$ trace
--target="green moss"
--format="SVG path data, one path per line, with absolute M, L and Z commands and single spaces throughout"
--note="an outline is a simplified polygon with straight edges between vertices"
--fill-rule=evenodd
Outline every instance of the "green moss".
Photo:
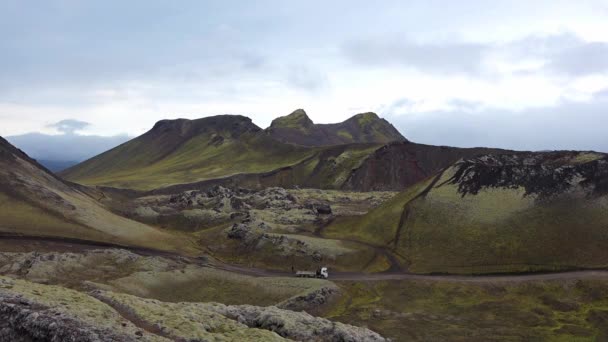
M 395 238 L 396 232 L 403 210 L 404 205 L 415 197 L 427 184 L 429 181 L 412 187 L 387 201 L 379 207 L 372 210 L 367 214 L 363 216 L 350 217 L 337 219 L 325 229 L 325 236 L 330 238 L 343 239 L 351 239 L 382 246 L 389 244 Z
M 338 136 L 339 136 L 343 138 L 347 141 L 351 142 L 355 140 L 354 139 L 351 133 L 345 130 L 340 130 L 337 132 Z
M 608 226 L 608 220 L 603 213 L 606 207 L 605 202 L 591 199 L 560 200 L 539 204 L 531 197 L 524 197 L 521 189 L 501 189 L 485 190 L 474 196 L 459 197 L 454 186 L 445 186 L 431 192 L 426 198 L 415 201 L 411 206 L 411 213 L 405 226 L 398 248 L 410 260 L 410 270 L 414 272 L 485 273 L 512 272 L 525 272 L 543 270 L 560 270 L 584 267 L 594 268 L 608 266 L 608 256 L 603 252 L 608 244 L 608 237 L 600 227 Z
M 287 128 L 296 129 L 303 132 L 306 132 L 308 126 L 312 125 L 312 121 L 308 117 L 305 111 L 301 109 L 299 109 L 288 115 L 274 119 L 271 126 L 273 128 Z
M 374 122 L 379 119 L 377 115 L 377 114 L 370 112 L 366 113 L 358 114 L 355 117 L 360 126 L 364 127 L 368 126 Z
M 518 341 L 522 340 L 579 341 L 595 341 L 605 336 L 607 328 L 601 325 L 603 314 L 596 314 L 593 320 L 591 312 L 600 312 L 608 307 L 608 283 L 604 280 L 583 279 L 570 281 L 470 283 L 466 282 L 420 281 L 338 282 L 343 294 L 340 300 L 325 314 L 328 318 L 357 325 L 365 324 L 370 328 L 395 341 L 427 341 L 431 340 L 452 341 Z M 566 303 L 577 303 L 570 307 Z M 545 300 L 550 296 L 554 301 Z
M 162 327 L 164 332 L 187 340 L 238 341 L 284 341 L 286 340 L 275 333 L 268 330 L 250 328 L 243 324 L 217 313 L 213 308 L 214 304 L 182 303 L 165 303 L 154 300 L 146 300 L 133 296 L 108 292 L 101 294 L 106 300 L 118 303 L 129 308 L 138 318 L 157 326 Z

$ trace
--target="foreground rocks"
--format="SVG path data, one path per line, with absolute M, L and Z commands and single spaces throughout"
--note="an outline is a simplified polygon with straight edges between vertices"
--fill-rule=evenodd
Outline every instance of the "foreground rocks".
M 276 307 L 259 307 L 247 305 L 226 305 L 214 303 L 169 303 L 106 291 L 96 290 L 87 294 L 57 286 L 42 285 L 0 276 L 0 340 L 5 341 L 208 341 L 212 340 L 233 341 L 281 341 L 286 340 L 309 341 L 386 341 L 383 337 L 372 331 L 312 316 L 306 313 L 280 309 Z
M 79 287 L 83 281 L 99 281 L 103 282 L 112 279 L 126 276 L 134 272 L 158 272 L 184 268 L 184 263 L 179 260 L 165 258 L 157 256 L 143 256 L 127 250 L 111 248 L 113 249 L 94 249 L 75 252 L 32 252 L 22 253 L 0 252 L 0 275 L 9 275 L 37 282 L 67 285 L 73 287 Z
M 8 278 L 0 277 L 0 341 L 64 341 L 69 342 L 108 341 L 171 341 L 160 336 L 150 334 L 140 329 L 131 322 L 125 319 L 115 311 L 91 297 L 75 291 L 53 286 L 46 286 Z

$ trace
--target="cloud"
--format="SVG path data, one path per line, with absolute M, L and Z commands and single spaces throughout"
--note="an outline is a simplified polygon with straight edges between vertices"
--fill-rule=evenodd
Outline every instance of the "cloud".
M 606 72 L 608 71 L 608 43 L 600 42 L 581 42 L 577 45 L 566 48 L 548 57 L 550 58 L 549 67 L 557 71 L 573 76 L 583 76 Z
M 319 91 L 325 89 L 330 85 L 326 74 L 317 69 L 308 66 L 300 65 L 288 67 L 287 78 L 287 83 L 293 87 L 312 92 Z
M 542 74 L 557 74 L 573 77 L 581 77 L 608 71 L 608 42 L 587 42 L 569 31 L 555 34 L 532 34 L 520 39 L 504 42 L 454 42 L 436 41 L 416 42 L 395 36 L 391 37 L 378 36 L 372 39 L 361 39 L 347 42 L 342 48 L 343 55 L 350 61 L 366 66 L 390 68 L 396 66 L 413 69 L 432 74 L 464 74 L 476 77 L 499 74 L 538 72 Z
M 485 146 L 521 150 L 550 150 L 554 149 L 575 150 L 592 150 L 608 152 L 608 137 L 605 133 L 605 129 L 608 125 L 608 116 L 605 111 L 608 106 L 608 96 L 596 98 L 588 102 L 563 101 L 553 106 L 529 108 L 519 111 L 483 107 L 469 108 L 465 106 L 448 110 L 424 112 L 382 112 L 383 116 L 390 121 L 410 140 L 421 143 L 465 147 Z
M 378 37 L 374 39 L 357 40 L 346 43 L 343 47 L 343 52 L 347 58 L 359 64 L 375 66 L 391 66 L 398 65 L 408 68 L 412 68 L 434 73 L 460 73 L 475 74 L 479 72 L 484 52 L 489 48 L 483 44 L 467 43 L 417 43 L 407 39 Z
M 76 131 L 82 130 L 90 125 L 90 123 L 73 119 L 65 119 L 53 124 L 48 125 L 46 126 L 50 128 L 54 128 L 59 131 L 67 135 L 74 135 Z
M 608 88 L 601 90 L 593 94 L 593 98 L 597 100 L 608 100 Z

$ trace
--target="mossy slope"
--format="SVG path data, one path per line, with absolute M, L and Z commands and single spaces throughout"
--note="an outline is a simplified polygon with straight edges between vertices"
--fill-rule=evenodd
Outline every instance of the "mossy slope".
M 61 180 L 0 137 L 0 232 L 39 236 L 65 237 L 127 245 L 150 247 L 169 250 L 193 251 L 191 244 L 186 240 L 176 235 L 167 233 L 143 224 L 113 214 L 100 205 L 94 197 L 96 192 Z
M 608 198 L 606 188 L 608 180 L 608 157 L 602 154 L 581 152 L 556 152 L 552 153 L 525 153 L 485 156 L 459 162 L 436 176 L 412 187 L 385 204 L 357 220 L 338 221 L 326 230 L 329 236 L 349 237 L 387 247 L 403 258 L 404 264 L 413 272 L 483 273 L 558 270 L 577 268 L 602 268 L 608 266 L 608 255 L 604 252 L 608 246 Z

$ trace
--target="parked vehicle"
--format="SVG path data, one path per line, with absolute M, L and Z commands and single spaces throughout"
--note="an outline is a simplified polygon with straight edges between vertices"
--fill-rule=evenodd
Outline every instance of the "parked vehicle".
M 328 268 L 326 267 L 321 267 L 314 271 L 298 271 L 295 273 L 296 277 L 315 278 L 320 278 L 327 279 L 329 275 L 328 272 Z

